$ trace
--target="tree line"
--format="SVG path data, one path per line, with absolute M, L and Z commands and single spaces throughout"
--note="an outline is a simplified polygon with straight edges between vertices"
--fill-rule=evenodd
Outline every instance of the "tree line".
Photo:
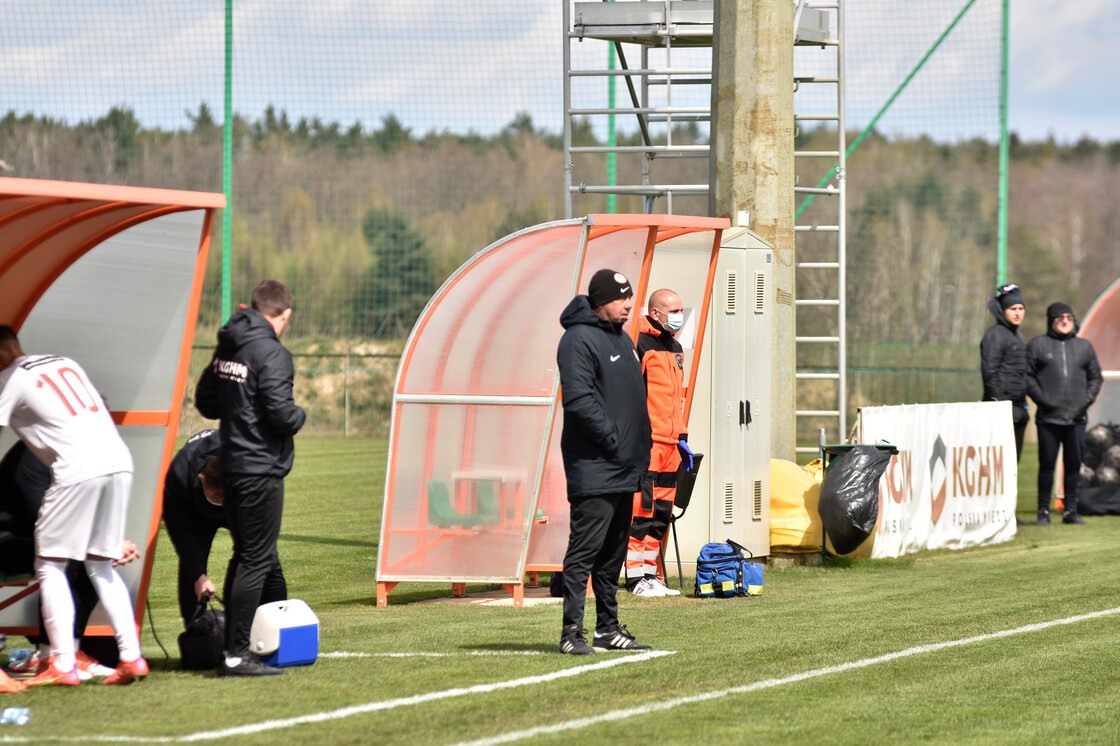
M 232 266 L 237 299 L 265 274 L 287 277 L 301 302 L 292 333 L 308 338 L 401 339 L 438 285 L 465 259 L 498 238 L 526 226 L 563 217 L 561 136 L 536 126 L 525 113 L 494 134 L 413 131 L 389 113 L 375 127 L 300 117 L 269 107 L 257 118 L 234 118 Z M 860 342 L 944 347 L 948 350 L 972 349 L 990 320 L 983 305 L 995 286 L 997 146 L 981 140 L 947 144 L 923 138 L 889 138 L 872 133 L 849 160 L 848 264 L 849 338 Z M 1039 332 L 1046 303 L 1067 299 L 1083 315 L 1096 295 L 1120 275 L 1120 212 L 1114 208 L 1120 180 L 1120 144 L 1084 137 L 1073 143 L 1024 141 L 1012 135 L 1007 278 L 1022 285 L 1028 302 L 1027 332 Z M 12 176 L 211 191 L 221 191 L 222 131 L 206 103 L 187 113 L 185 126 L 172 130 L 144 127 L 130 107 L 121 106 L 79 123 L 10 111 L 0 118 L 0 174 Z M 205 288 L 200 334 L 209 334 L 217 324 L 218 241 Z M 706 181 L 706 162 L 658 162 L 658 180 Z M 799 261 L 825 260 L 829 242 L 809 234 L 797 234 Z M 798 295 L 827 295 L 831 279 L 807 275 L 799 280 Z M 619 158 L 619 183 L 639 183 L 641 164 Z M 589 122 L 577 122 L 572 136 L 575 144 L 600 144 Z M 673 130 L 674 142 L 704 142 L 703 133 L 692 123 Z M 605 196 L 581 197 L 576 213 L 605 211 Z M 799 333 L 826 332 L 829 320 L 799 319 Z M 620 197 L 618 211 L 642 212 L 640 198 Z M 814 205 L 805 217 L 827 222 L 823 206 Z M 619 144 L 637 144 L 638 133 L 620 135 Z M 591 168 L 606 173 L 606 158 L 593 158 Z M 801 184 L 819 178 L 799 165 Z M 827 139 L 827 132 L 807 132 L 805 137 Z

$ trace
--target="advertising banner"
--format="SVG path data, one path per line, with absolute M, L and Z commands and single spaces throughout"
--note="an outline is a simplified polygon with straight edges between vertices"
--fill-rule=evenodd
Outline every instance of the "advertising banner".
M 871 553 L 872 558 L 895 557 L 922 550 L 976 546 L 1001 542 L 1013 539 L 1016 529 L 1017 472 L 1016 451 L 1009 401 L 865 407 L 860 410 L 861 442 L 872 444 L 886 442 L 899 448 L 879 483 L 879 513 Z

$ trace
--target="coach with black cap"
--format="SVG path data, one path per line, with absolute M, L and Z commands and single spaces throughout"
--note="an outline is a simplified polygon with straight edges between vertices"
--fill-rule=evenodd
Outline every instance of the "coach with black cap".
M 1027 382 L 1026 341 L 1020 330 L 1026 311 L 1020 288 L 1013 283 L 1000 286 L 986 305 L 997 321 L 983 335 L 980 346 L 984 401 L 1010 401 L 1012 405 L 1012 415 L 1017 454 L 1017 461 L 1021 456 L 1024 436 L 1029 417 L 1026 400 Z
M 1038 501 L 1038 525 L 1050 525 L 1049 507 L 1058 450 L 1061 445 L 1063 456 L 1065 502 L 1063 524 L 1085 524 L 1078 512 L 1077 488 L 1080 476 L 1081 453 L 1084 447 L 1088 409 L 1098 395 L 1103 382 L 1102 372 L 1091 342 L 1077 336 L 1078 326 L 1071 305 L 1058 301 L 1047 308 L 1048 333 L 1032 339 L 1027 345 L 1028 393 L 1037 405 L 1036 420 L 1039 444 Z
M 603 268 L 593 275 L 586 295 L 576 295 L 559 317 L 565 330 L 557 350 L 564 416 L 561 444 L 570 510 L 570 537 L 564 560 L 563 585 L 563 630 L 558 651 L 565 654 L 585 655 L 608 650 L 650 650 L 650 646 L 639 644 L 618 621 L 616 595 L 626 550 L 634 496 L 649 465 L 652 437 L 646 402 L 645 384 L 635 346 L 623 329 L 633 305 L 633 288 L 624 274 Z M 595 596 L 597 616 L 593 644 L 588 646 L 582 629 L 587 581 L 590 575 Z

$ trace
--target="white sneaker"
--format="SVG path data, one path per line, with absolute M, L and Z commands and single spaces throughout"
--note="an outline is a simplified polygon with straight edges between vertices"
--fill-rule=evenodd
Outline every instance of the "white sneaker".
M 661 591 L 661 595 L 668 596 L 676 596 L 681 595 L 681 592 L 668 586 L 658 578 L 648 580 L 657 586 Z
M 636 585 L 632 591 L 633 595 L 641 597 L 659 597 L 664 595 L 656 585 L 651 583 L 649 579 L 643 579 Z

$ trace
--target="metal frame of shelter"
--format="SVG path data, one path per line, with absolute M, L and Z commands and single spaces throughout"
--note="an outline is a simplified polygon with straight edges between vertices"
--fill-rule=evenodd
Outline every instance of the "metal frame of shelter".
M 500 583 L 511 593 L 515 607 L 523 604 L 524 575 L 559 570 L 568 536 L 568 510 L 559 448 L 561 417 L 557 417 L 560 388 L 555 352 L 563 331 L 558 321 L 561 309 L 579 293 L 592 273 L 606 266 L 626 274 L 636 286 L 635 314 L 645 301 L 656 250 L 663 242 L 690 234 L 712 234 L 670 244 L 674 251 L 704 252 L 695 261 L 707 274 L 689 380 L 696 381 L 722 235 L 729 226 L 727 219 L 668 215 L 594 215 L 533 226 L 501 239 L 472 257 L 443 284 L 423 310 L 404 347 L 395 386 L 377 569 L 377 606 L 387 606 L 389 593 L 402 581 L 451 583 L 454 595 L 463 595 L 466 582 Z M 693 386 L 688 386 L 685 403 L 686 421 L 692 401 Z M 632 324 L 628 333 L 636 340 L 637 324 Z
M 133 455 L 135 472 L 125 534 L 143 548 L 143 560 L 120 568 L 135 602 L 136 622 L 140 623 L 150 579 L 162 507 L 162 478 L 173 455 L 215 211 L 226 206 L 225 196 L 217 194 L 0 177 L 0 321 L 15 328 L 26 351 L 70 355 L 83 365 L 112 409 L 111 413 Z M 28 578 L 0 582 L 0 632 L 26 635 L 38 632 L 37 580 Z M 95 611 L 86 634 L 112 635 L 106 619 Z M 11 433 L 0 433 L 8 443 Z

